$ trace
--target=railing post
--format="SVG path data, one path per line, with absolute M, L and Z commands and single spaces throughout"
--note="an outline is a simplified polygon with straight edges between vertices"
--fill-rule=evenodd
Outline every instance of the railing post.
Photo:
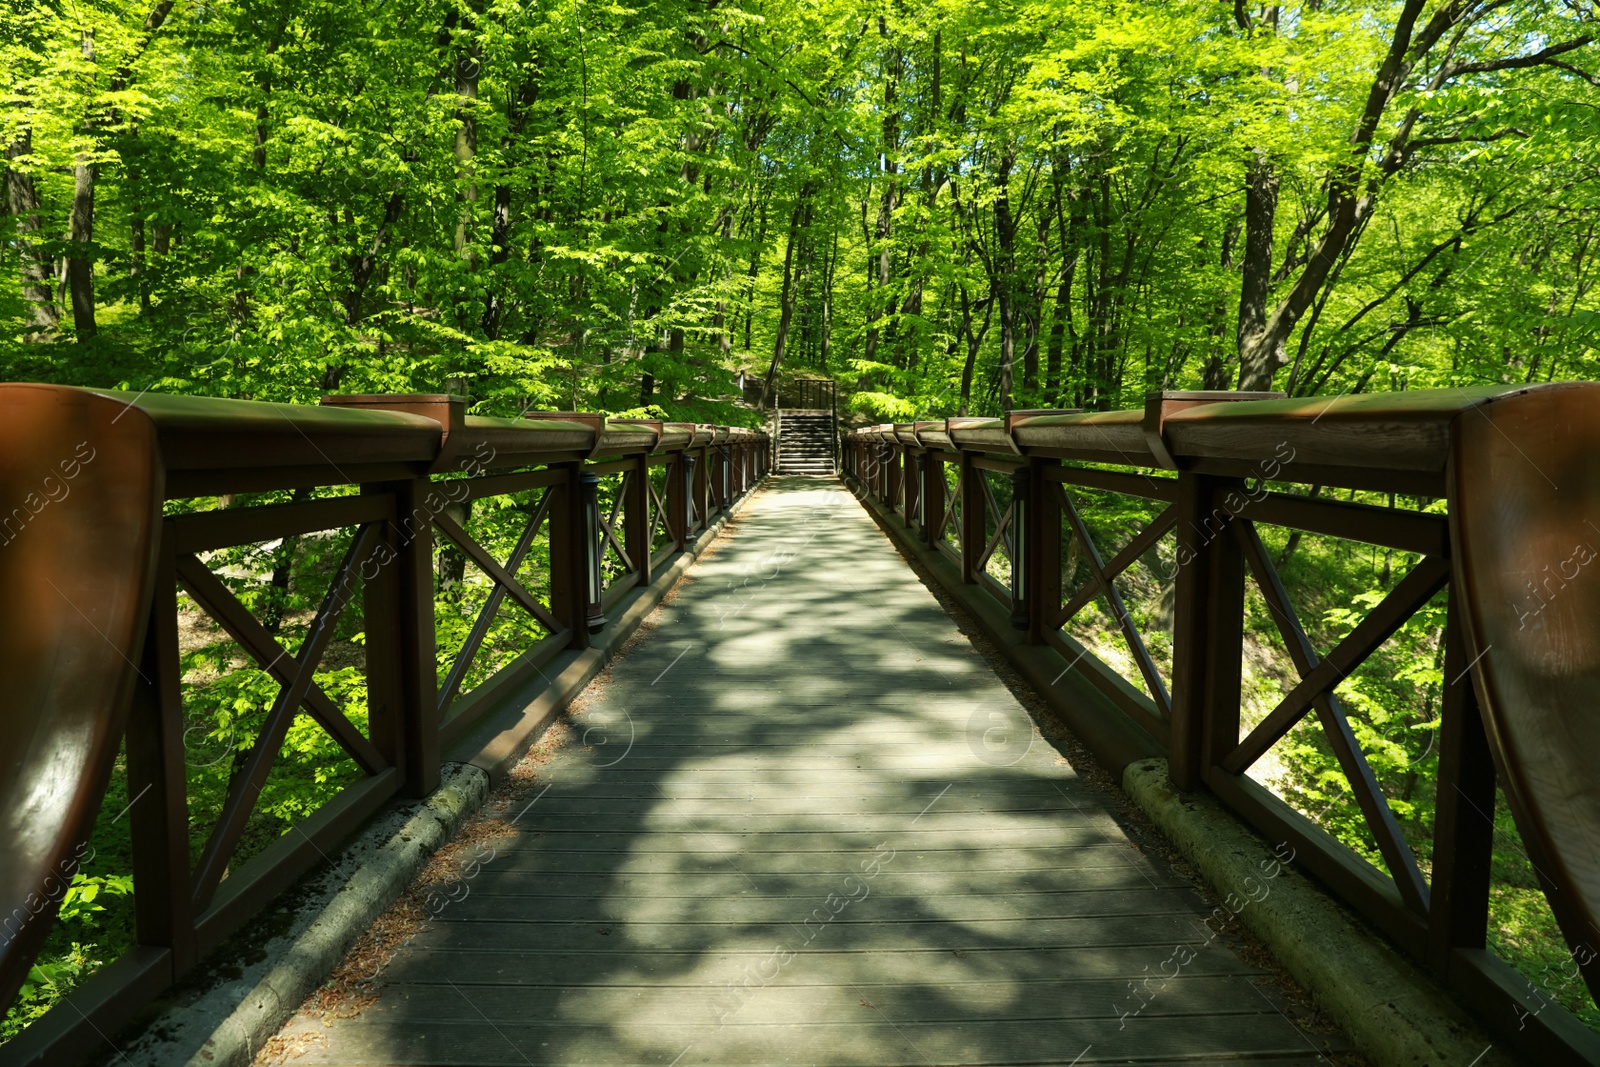
M 129 808 L 137 943 L 171 949 L 173 980 L 191 968 L 197 959 L 188 830 L 187 787 L 177 611 L 177 581 L 169 521 L 161 526 L 151 611 L 126 736 L 126 761 L 129 796 L 135 798 Z
M 836 383 L 830 382 L 829 392 L 831 417 L 830 424 L 830 446 L 836 469 L 841 462 L 840 448 L 841 448 L 837 414 L 837 394 Z
M 690 475 L 692 479 L 692 495 L 699 526 L 704 529 L 710 526 L 710 471 L 712 448 L 708 445 L 700 448 L 693 458 Z
M 1060 465 L 1058 460 L 1033 458 L 1029 462 L 1030 485 L 1029 508 L 1031 519 L 1029 526 L 1027 564 L 1031 581 L 1028 588 L 1028 641 L 1032 644 L 1043 644 L 1050 620 L 1061 606 L 1062 508 L 1057 484 L 1045 477 L 1047 471 Z
M 707 499 L 712 503 L 712 507 L 719 512 L 728 504 L 723 488 L 728 480 L 728 453 L 719 445 L 712 445 L 707 455 L 706 484 Z
M 585 603 L 584 626 L 590 633 L 602 631 L 607 622 L 603 612 L 605 585 L 602 563 L 605 553 L 598 495 L 599 477 L 589 470 L 583 470 L 579 477 L 580 520 L 582 524 L 581 550 L 582 554 L 582 573 L 585 579 Z
M 973 464 L 973 453 L 960 451 L 961 531 L 960 538 L 962 581 L 967 584 L 976 583 L 979 573 L 979 558 L 985 546 L 985 506 L 983 490 L 978 480 L 983 477 L 983 471 Z
M 690 505 L 693 477 L 693 457 L 687 448 L 675 454 L 673 461 L 666 469 L 666 487 L 667 519 L 678 550 L 685 550 L 690 540 Z
M 910 467 L 905 478 L 908 489 L 908 499 L 914 499 L 914 504 L 908 505 L 907 521 L 917 533 L 918 540 L 924 544 L 928 544 L 926 497 L 928 454 L 920 450 L 910 454 Z
M 931 547 L 937 544 L 939 539 L 936 534 L 936 527 L 943 520 L 945 509 L 946 484 L 944 474 L 944 462 L 941 455 L 930 452 L 923 456 L 921 506 L 924 517 L 921 534 L 923 542 Z
M 886 446 L 888 450 L 888 468 L 886 486 L 886 503 L 891 512 L 898 511 L 904 514 L 903 483 L 904 449 L 897 443 L 890 443 Z
M 393 703 L 392 720 L 398 733 L 397 765 L 404 775 L 403 796 L 424 797 L 438 788 L 441 764 L 434 598 L 434 556 L 432 482 L 425 478 L 372 486 L 370 491 L 393 494 L 395 522 L 385 537 L 392 556 L 375 581 L 367 582 L 366 624 L 372 636 L 369 655 L 375 655 L 379 685 L 379 704 Z
M 584 551 L 586 522 L 582 483 L 583 473 L 581 465 L 575 463 L 563 468 L 566 478 L 551 489 L 558 493 L 548 520 L 550 532 L 549 551 L 552 614 L 568 629 L 570 637 L 569 648 L 581 650 L 589 647 L 589 630 L 587 620 L 588 554 Z
M 649 453 L 638 455 L 627 473 L 623 520 L 625 549 L 633 564 L 637 577 L 637 585 L 644 586 L 651 582 L 650 514 L 652 506 L 649 472 Z
M 1178 483 L 1177 555 L 1169 774 L 1174 785 L 1185 792 L 1199 789 L 1210 766 L 1236 746 L 1238 741 L 1245 584 L 1243 553 L 1230 528 L 1234 513 L 1216 504 L 1226 493 L 1244 493 L 1243 481 L 1180 472 Z
M 1482 949 L 1486 943 L 1494 827 L 1496 773 L 1471 675 L 1462 626 L 1462 612 L 1454 586 L 1450 587 L 1445 634 L 1444 682 L 1439 733 L 1438 787 L 1429 914 L 1428 963 L 1441 979 L 1447 978 L 1455 949 Z
M 1030 616 L 1035 598 L 1031 588 L 1034 570 L 1035 539 L 1031 526 L 1033 515 L 1030 463 L 1024 462 L 1010 472 L 1012 496 L 1011 509 L 1012 544 L 1009 587 L 1012 604 L 1010 619 L 1013 628 L 1031 631 Z
M 901 487 L 902 510 L 907 527 L 914 530 L 917 523 L 917 499 L 920 488 L 920 480 L 917 476 L 918 466 L 918 457 L 910 447 L 902 444 L 900 450 L 902 459 L 901 466 Z
M 388 494 L 393 501 L 394 517 L 374 558 L 383 562 L 376 575 L 364 583 L 364 616 L 367 635 L 368 675 L 372 689 L 370 731 L 374 742 L 404 775 L 404 796 L 423 797 L 438 787 L 440 762 L 438 686 L 435 631 L 432 514 L 427 503 L 432 483 L 420 480 L 364 486 L 363 495 Z

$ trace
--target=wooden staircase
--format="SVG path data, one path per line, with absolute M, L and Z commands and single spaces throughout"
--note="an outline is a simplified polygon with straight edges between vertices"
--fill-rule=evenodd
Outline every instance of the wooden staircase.
M 777 443 L 777 472 L 781 474 L 830 475 L 837 473 L 837 420 L 835 383 L 825 379 L 798 379 L 780 392 L 775 417 L 775 436 Z

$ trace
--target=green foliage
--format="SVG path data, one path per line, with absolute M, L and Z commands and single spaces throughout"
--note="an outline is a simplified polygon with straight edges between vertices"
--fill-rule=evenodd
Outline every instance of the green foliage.
M 1153 389 L 1269 385 L 1300 395 L 1600 377 L 1597 244 L 1600 83 L 1585 4 L 1459 2 L 1451 33 L 1400 49 L 1416 61 L 1392 84 L 1378 74 L 1397 32 L 1400 5 L 1353 0 L 1303 5 L 939 0 L 896 8 L 836 0 L 623 6 L 560 0 L 430 0 L 406 6 L 244 0 L 137 7 L 94 1 L 9 5 L 0 15 L 0 127 L 9 235 L 0 248 L 0 377 L 305 403 L 331 392 L 468 392 L 476 413 L 513 417 L 532 407 L 759 426 L 765 416 L 738 396 L 734 378 L 820 373 L 840 381 L 845 418 L 876 423 L 1033 407 L 1127 408 Z M 1428 868 L 1442 663 L 1435 603 L 1337 690 L 1420 863 Z M 186 600 L 183 671 L 195 851 L 275 699 L 278 686 Z M 104 871 L 85 878 L 7 1029 L 127 945 L 126 848 L 103 818 L 95 837 Z M 1314 645 L 1326 650 L 1355 625 L 1410 560 L 1267 533 Z M 205 560 L 247 607 L 295 649 L 344 549 L 345 535 L 231 549 Z M 242 862 L 356 776 L 355 764 L 304 715 L 295 720 L 245 836 Z M 1272 786 L 1367 858 L 1378 858 L 1326 741 L 1308 724 L 1281 743 Z M 1516 857 L 1497 865 L 1497 945 L 1540 968 L 1555 936 Z M 1161 671 L 1170 670 L 1173 559 L 1158 545 L 1117 583 Z M 441 681 L 491 592 L 481 575 L 445 550 L 437 606 Z M 359 586 L 315 678 L 360 728 L 367 718 Z M 1271 708 L 1291 682 L 1265 602 L 1250 600 L 1246 716 Z M 462 688 L 469 691 L 545 634 L 518 609 L 503 603 Z M 1113 494 L 1081 492 L 1078 506 L 1101 546 L 1119 544 L 1154 512 Z M 476 501 L 469 521 L 501 559 L 511 551 L 533 496 Z M 1114 619 L 1091 613 L 1073 635 L 1115 660 Z M 1248 359 L 1251 309 L 1283 328 Z M 1068 545 L 1062 567 L 1069 590 L 1088 580 L 1080 546 Z M 285 502 L 279 494 L 182 503 L 179 510 Z M 520 576 L 543 597 L 542 534 Z M 1273 208 L 1249 217 L 1246 190 L 1271 187 Z M 620 478 L 600 487 L 608 515 Z M 1010 575 L 1003 549 L 989 573 Z

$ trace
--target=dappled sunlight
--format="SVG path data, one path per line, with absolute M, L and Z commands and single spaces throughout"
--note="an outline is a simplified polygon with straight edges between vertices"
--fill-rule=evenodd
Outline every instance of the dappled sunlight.
M 782 480 L 753 498 L 734 535 L 696 564 L 690 583 L 652 618 L 652 631 L 596 681 L 570 717 L 574 741 L 537 771 L 550 787 L 518 817 L 464 897 L 427 926 L 391 965 L 379 1006 L 334 1028 L 329 1049 L 304 1062 L 765 1063 L 1068 1062 L 1087 1046 L 1125 1055 L 1304 1054 L 1305 1039 L 1250 986 L 1251 968 L 1207 934 L 1200 897 L 1136 848 L 850 498 L 836 489 L 789 491 Z M 1128 992 L 1187 942 L 1201 947 L 1141 1013 Z

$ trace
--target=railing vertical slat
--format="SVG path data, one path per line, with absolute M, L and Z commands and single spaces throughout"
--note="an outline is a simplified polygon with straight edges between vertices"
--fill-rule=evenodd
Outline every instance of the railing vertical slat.
M 1440 977 L 1446 977 L 1456 948 L 1482 949 L 1486 943 L 1494 827 L 1493 820 L 1496 786 L 1495 769 L 1469 667 L 1458 597 L 1451 590 L 1445 630 L 1444 686 L 1439 733 L 1438 787 L 1429 914 L 1429 965 Z
M 638 585 L 648 585 L 651 572 L 650 515 L 652 507 L 648 454 L 641 453 L 635 459 L 627 474 L 623 521 L 623 540 L 628 555 L 633 562 Z
M 983 488 L 979 481 L 984 477 L 982 470 L 973 464 L 974 454 L 963 450 L 960 454 L 960 518 L 962 526 L 960 538 L 962 581 L 968 584 L 976 582 L 980 571 L 979 561 L 986 544 L 985 519 L 986 509 Z
M 1204 772 L 1237 744 L 1243 638 L 1245 563 L 1237 542 L 1226 527 L 1233 516 L 1217 503 L 1228 493 L 1242 489 L 1242 481 L 1183 473 L 1180 478 L 1172 690 L 1170 777 L 1176 787 L 1188 792 L 1201 788 Z
M 564 466 L 565 480 L 550 489 L 557 494 L 549 520 L 549 566 L 552 612 L 568 630 L 570 636 L 569 647 L 578 650 L 589 648 L 587 574 L 587 557 L 584 544 L 586 535 L 581 482 L 582 472 L 581 463 Z
M 170 948 L 174 980 L 196 963 L 195 921 L 189 852 L 187 792 L 177 607 L 177 580 L 171 520 L 162 524 L 148 626 L 126 738 L 126 758 L 137 943 L 141 945 Z
M 938 453 L 929 452 L 924 455 L 920 470 L 922 485 L 920 494 L 922 517 L 920 532 L 922 542 L 931 547 L 938 542 L 937 526 L 943 517 L 945 488 L 942 459 Z
M 1033 512 L 1031 497 L 1032 483 L 1030 464 L 1025 463 L 1016 467 L 1010 474 L 1011 494 L 1010 512 L 1011 516 L 1010 578 L 1009 587 L 1011 603 L 1010 621 L 1014 628 L 1026 631 L 1031 629 L 1029 617 L 1037 599 L 1030 587 L 1035 569 L 1035 561 L 1031 557 L 1035 550 L 1035 540 L 1031 527 Z
M 688 478 L 689 451 L 683 450 L 674 454 L 671 463 L 665 467 L 667 520 L 670 535 L 679 551 L 685 550 L 690 541 L 689 518 L 689 504 L 690 490 Z
M 400 716 L 404 738 L 405 796 L 417 798 L 427 795 L 439 787 L 441 757 L 437 698 L 437 659 L 435 647 L 433 526 L 427 504 L 432 486 L 426 478 L 394 484 L 398 545 L 394 566 L 398 609 L 395 620 L 402 668 L 399 678 Z
M 693 493 L 696 512 L 700 528 L 709 527 L 710 505 L 710 469 L 712 449 L 708 447 L 703 447 L 697 450 L 693 474 Z
M 1048 621 L 1061 607 L 1061 573 L 1062 519 L 1059 494 L 1044 475 L 1046 469 L 1060 466 L 1059 461 L 1034 457 L 1029 461 L 1031 492 L 1028 513 L 1028 528 L 1024 541 L 1028 553 L 1027 571 L 1031 578 L 1027 595 L 1028 611 L 1028 641 L 1032 644 L 1043 644 L 1049 627 Z
M 404 673 L 406 653 L 399 625 L 401 596 L 398 564 L 401 546 L 399 529 L 392 523 L 385 523 L 381 528 L 373 565 L 363 575 L 363 622 L 368 692 L 368 736 L 390 765 L 399 769 L 403 778 L 409 774 L 407 746 L 408 728 Z M 390 490 L 382 484 L 363 486 L 362 496 L 392 495 Z

